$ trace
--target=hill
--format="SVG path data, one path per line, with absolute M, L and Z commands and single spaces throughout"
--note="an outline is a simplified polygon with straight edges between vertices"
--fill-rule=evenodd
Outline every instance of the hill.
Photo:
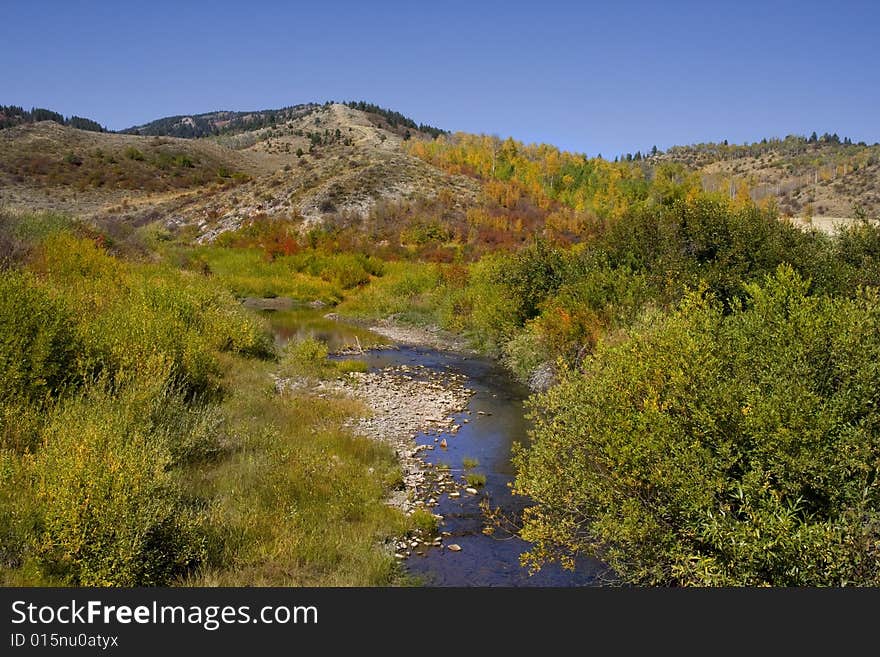
M 46 121 L 24 124 L 0 131 L 0 204 L 10 207 L 64 211 L 87 217 L 103 214 L 124 214 L 142 206 L 155 216 L 153 205 L 160 205 L 164 199 L 186 190 L 217 184 L 234 184 L 246 178 L 254 168 L 251 163 L 234 152 L 210 142 L 142 137 L 85 131 Z
M 320 108 L 334 105 L 332 101 L 322 104 L 310 103 L 276 109 L 270 109 L 246 112 L 238 111 L 220 111 L 190 115 L 179 115 L 158 119 L 146 124 L 125 129 L 122 133 L 152 136 L 165 136 L 185 138 L 196 138 L 239 133 L 278 127 L 288 122 L 308 115 Z M 412 119 L 398 112 L 364 101 L 349 101 L 342 104 L 366 114 L 375 126 L 409 139 L 413 132 L 434 137 L 445 134 L 444 130 L 425 124 L 418 124 Z
M 165 136 L 191 139 L 226 134 L 232 134 L 272 127 L 298 117 L 307 115 L 319 106 L 315 104 L 304 104 L 272 110 L 262 110 L 250 112 L 220 111 L 190 115 L 179 115 L 161 118 L 140 126 L 134 126 L 121 131 L 122 133 L 149 136 Z
M 98 132 L 106 132 L 105 128 L 95 121 L 87 118 L 76 116 L 64 117 L 59 113 L 44 108 L 34 108 L 29 111 L 25 111 L 22 107 L 13 105 L 5 106 L 0 105 L 0 129 L 6 128 L 18 125 L 43 121 L 52 121 L 59 124 L 83 130 Z
M 800 217 L 828 216 L 850 218 L 861 216 L 880 217 L 880 144 L 854 143 L 847 138 L 841 139 L 836 134 L 819 136 L 814 133 L 810 137 L 790 136 L 783 139 L 766 139 L 752 144 L 736 145 L 713 143 L 674 147 L 650 160 L 678 162 L 699 172 L 706 191 L 726 191 L 733 196 L 740 190 L 747 191 L 755 202 L 773 197 L 783 214 Z
M 309 104 L 252 112 L 219 112 L 168 117 L 119 133 L 89 132 L 53 121 L 21 122 L 0 131 L 0 204 L 14 208 L 62 210 L 97 221 L 138 225 L 160 219 L 165 228 L 202 244 L 253 222 L 287 222 L 302 234 L 319 228 L 324 238 L 358 248 L 410 249 L 442 261 L 527 241 L 533 234 L 543 234 L 564 242 L 578 241 L 634 208 L 663 202 L 693 187 L 763 204 L 773 199 L 783 216 L 811 221 L 814 227 L 831 230 L 836 222 L 880 215 L 880 145 L 856 144 L 833 135 L 772 139 L 745 145 L 703 144 L 670 148 L 613 162 L 564 152 L 547 145 L 529 145 L 493 137 L 449 133 L 372 104 L 361 102 Z
M 339 103 L 306 105 L 258 113 L 219 113 L 162 119 L 132 130 L 156 135 L 87 132 L 47 121 L 17 125 L 0 131 L 0 204 L 13 208 L 60 210 L 93 219 L 122 221 L 137 224 L 161 218 L 171 230 L 188 229 L 197 241 L 208 241 L 255 218 L 283 219 L 309 226 L 319 222 L 338 225 L 365 220 L 376 207 L 395 207 L 395 213 L 413 213 L 408 204 L 426 203 L 442 195 L 463 219 L 465 205 L 479 195 L 479 183 L 465 176 L 450 175 L 404 152 L 401 145 L 409 139 L 428 139 L 432 136 L 392 112 L 362 111 Z M 188 132 L 211 131 L 209 137 L 174 137 Z

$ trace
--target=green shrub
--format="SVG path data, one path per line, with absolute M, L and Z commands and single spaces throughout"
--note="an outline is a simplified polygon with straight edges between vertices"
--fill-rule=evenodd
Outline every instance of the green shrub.
M 306 376 L 319 377 L 325 373 L 328 367 L 327 357 L 329 352 L 326 343 L 311 337 L 300 340 L 292 340 L 287 345 L 281 358 L 282 374 L 289 376 Z
M 345 291 L 364 285 L 370 281 L 370 272 L 364 265 L 366 259 L 361 255 L 341 255 L 322 263 L 318 275 L 325 280 L 334 282 Z
M 203 258 L 216 278 L 215 284 L 219 283 L 236 296 L 272 297 L 285 296 L 304 301 L 320 300 L 330 304 L 338 303 L 343 295 L 338 283 L 320 278 L 321 267 L 315 266 L 316 274 L 311 274 L 308 261 L 298 254 L 294 256 L 280 256 L 268 261 L 264 253 L 258 249 L 202 247 L 191 252 L 193 257 Z
M 485 257 L 473 265 L 468 290 L 468 295 L 472 312 L 470 320 L 470 332 L 478 346 L 487 351 L 497 350 L 505 343 L 512 338 L 520 323 L 518 304 L 506 288 L 504 274 L 508 264 L 508 257 L 501 255 L 493 255 Z
M 40 285 L 32 275 L 15 271 L 9 271 L 0 276 L 0 403 L 15 397 L 34 402 L 40 401 L 77 381 L 76 366 L 78 343 L 72 324 L 71 314 L 63 303 L 53 297 L 51 291 Z
M 32 451 L 37 447 L 41 428 L 45 420 L 45 412 L 46 400 L 41 400 L 36 403 L 30 400 L 19 398 L 0 401 L 0 449 L 7 449 L 19 454 Z
M 273 345 L 263 322 L 239 306 L 232 296 L 198 274 L 149 265 L 128 265 L 110 256 L 92 242 L 63 234 L 46 238 L 37 266 L 44 273 L 47 288 L 57 296 L 65 296 L 76 311 L 68 319 L 73 338 L 70 345 L 80 345 L 76 350 L 76 363 L 81 376 L 90 376 L 101 372 L 114 376 L 152 367 L 167 370 L 172 379 L 194 394 L 217 389 L 220 372 L 216 356 L 221 350 L 261 357 L 273 355 Z
M 0 448 L 0 584 L 6 586 L 32 583 L 27 575 L 22 576 L 22 571 L 31 566 L 28 562 L 31 550 L 33 538 L 40 529 L 40 515 L 33 493 L 27 465 L 21 454 L 11 450 Z
M 154 422 L 168 400 L 159 376 L 144 376 L 150 382 L 114 390 L 98 388 L 62 404 L 49 421 L 43 435 L 43 445 L 34 457 L 31 466 L 35 497 L 41 512 L 41 528 L 34 547 L 35 557 L 44 576 L 67 584 L 91 586 L 164 585 L 202 560 L 204 547 L 198 528 L 197 512 L 186 504 L 171 469 L 174 459 L 168 425 Z
M 880 381 L 880 301 L 874 292 L 854 300 L 807 296 L 808 284 L 787 267 L 761 285 L 748 285 L 746 305 L 735 304 L 727 315 L 720 304 L 691 295 L 678 312 L 653 323 L 628 341 L 617 345 L 602 344 L 583 369 L 531 403 L 535 442 L 516 453 L 516 490 L 536 501 L 526 513 L 522 536 L 536 544 L 526 559 L 533 567 L 553 558 L 568 564 L 573 556 L 588 554 L 604 559 L 624 581 L 640 584 L 807 586 L 880 583 L 880 488 L 874 475 L 880 454 L 880 416 L 877 404 Z
M 532 373 L 542 365 L 553 358 L 540 334 L 533 328 L 537 325 L 533 324 L 518 332 L 504 344 L 501 361 L 521 383 L 527 383 Z
M 424 263 L 387 262 L 379 269 L 381 277 L 373 279 L 370 283 L 345 300 L 340 309 L 343 313 L 360 317 L 383 318 L 394 315 L 400 321 L 405 323 L 420 324 L 435 323 L 437 319 L 438 290 L 442 282 L 442 271 L 438 266 Z

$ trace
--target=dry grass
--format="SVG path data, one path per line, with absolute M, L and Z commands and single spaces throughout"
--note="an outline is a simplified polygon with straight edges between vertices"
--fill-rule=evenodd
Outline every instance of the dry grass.
M 163 218 L 180 227 L 189 225 L 195 236 L 212 236 L 236 228 L 254 216 L 305 217 L 307 226 L 326 217 L 352 216 L 366 217 L 377 203 L 402 201 L 444 193 L 461 200 L 477 198 L 478 183 L 461 176 L 451 176 L 401 151 L 402 136 L 374 125 L 366 114 L 341 105 L 330 105 L 282 124 L 240 135 L 195 140 L 84 132 L 47 122 L 0 130 L 0 206 L 68 212 L 89 218 L 111 216 L 134 224 Z

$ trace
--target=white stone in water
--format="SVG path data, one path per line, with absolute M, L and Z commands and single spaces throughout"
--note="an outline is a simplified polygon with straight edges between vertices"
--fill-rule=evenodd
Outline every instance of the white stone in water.
M 456 498 L 460 497 L 460 493 L 457 491 L 453 491 L 455 492 L 450 492 L 449 495 L 450 498 Z
M 478 494 L 478 490 L 472 487 L 468 487 L 464 490 L 468 493 L 474 495 Z
M 454 544 L 449 544 L 447 547 L 450 551 L 457 552 L 462 550 L 461 546 L 453 543 Z

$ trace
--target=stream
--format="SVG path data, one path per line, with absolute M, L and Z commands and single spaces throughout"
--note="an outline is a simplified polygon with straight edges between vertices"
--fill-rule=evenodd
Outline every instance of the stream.
M 500 365 L 486 358 L 410 345 L 396 344 L 389 348 L 389 340 L 359 327 L 325 318 L 323 309 L 297 308 L 261 309 L 272 325 L 277 345 L 282 346 L 289 340 L 314 337 L 327 343 L 331 352 L 356 344 L 368 349 L 364 354 L 344 356 L 365 361 L 371 370 L 400 366 L 421 367 L 431 370 L 461 374 L 466 377 L 464 385 L 474 391 L 466 408 L 454 416 L 459 429 L 455 434 L 445 433 L 447 448 L 422 451 L 420 457 L 436 466 L 448 466 L 456 476 L 464 471 L 463 459 L 474 459 L 479 463 L 469 471 L 486 476 L 486 482 L 477 495 L 463 494 L 455 499 L 443 492 L 432 511 L 443 516 L 439 529 L 450 534 L 444 537 L 444 546 L 429 548 L 421 554 L 414 552 L 404 562 L 406 570 L 428 586 L 597 586 L 607 582 L 608 568 L 599 561 L 583 559 L 572 572 L 553 564 L 532 575 L 520 564 L 519 557 L 530 545 L 511 532 L 498 528 L 491 534 L 482 533 L 487 523 L 479 503 L 485 498 L 506 517 L 516 522 L 529 500 L 511 494 L 509 487 L 514 475 L 511 459 L 512 444 L 527 441 L 528 420 L 524 417 L 523 403 L 529 393 L 528 389 L 514 381 Z M 435 434 L 419 433 L 414 440 L 416 444 L 437 445 Z M 451 542 L 459 545 L 462 550 L 454 552 L 444 547 Z

